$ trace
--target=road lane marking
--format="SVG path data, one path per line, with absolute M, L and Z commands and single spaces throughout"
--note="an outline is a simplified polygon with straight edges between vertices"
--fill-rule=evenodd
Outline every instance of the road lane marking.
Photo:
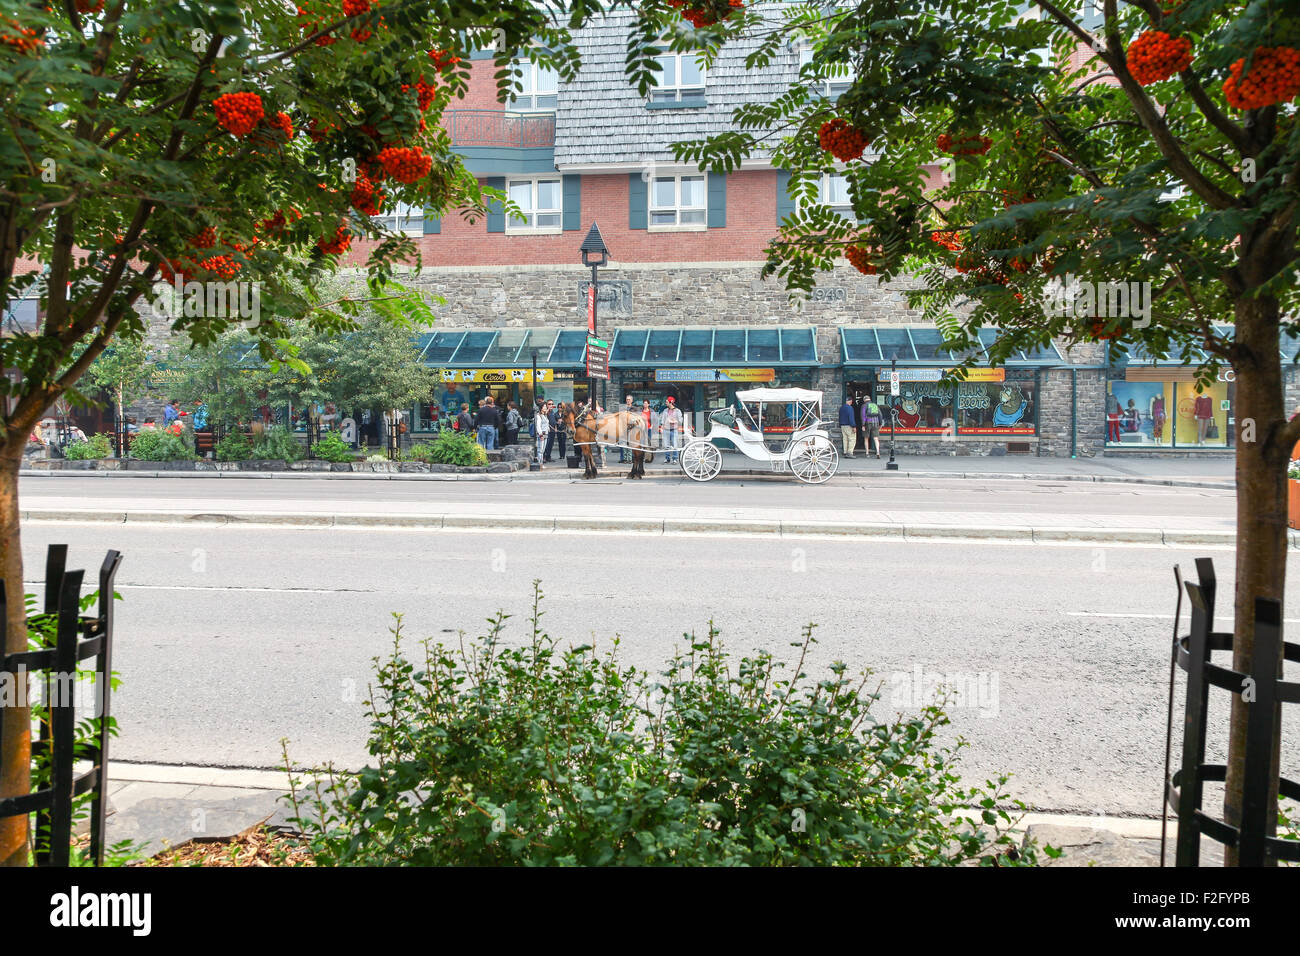
M 315 588 L 279 588 L 231 585 L 227 586 L 196 586 L 160 585 L 115 584 L 115 590 L 153 590 L 176 591 L 243 591 L 265 593 L 328 594 L 343 593 L 381 593 L 372 589 L 340 588 L 319 589 Z M 30 588 L 43 588 L 43 582 L 24 582 L 24 586 Z
M 1173 620 L 1176 615 L 1170 614 L 1120 612 L 1095 612 L 1071 611 L 1064 613 L 1068 616 L 1111 618 L 1128 618 Z M 1284 619 L 1283 623 L 1292 624 L 1300 624 L 1300 619 Z

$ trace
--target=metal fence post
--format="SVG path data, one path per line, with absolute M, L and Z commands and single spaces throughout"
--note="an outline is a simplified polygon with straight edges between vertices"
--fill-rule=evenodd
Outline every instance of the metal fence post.
M 93 760 L 97 777 L 91 809 L 90 850 L 95 866 L 102 866 L 106 841 L 106 794 L 111 712 L 112 649 L 115 577 L 122 559 L 121 552 L 109 549 L 99 571 L 98 612 L 96 630 L 100 641 L 95 670 L 96 692 L 96 715 L 99 725 Z
M 1281 638 L 1281 602 L 1272 599 L 1257 598 L 1254 606 L 1255 636 L 1252 672 L 1254 700 L 1250 701 L 1247 720 L 1241 825 L 1238 846 L 1239 866 L 1259 867 L 1266 864 L 1266 838 L 1276 829 L 1266 812 L 1272 780 L 1272 762 L 1275 731 L 1280 728 L 1280 706 L 1277 701 L 1277 681 L 1280 676 Z
M 1182 768 L 1191 772 L 1182 780 L 1181 797 L 1178 812 L 1179 825 L 1176 849 L 1176 867 L 1195 866 L 1199 863 L 1199 828 L 1195 815 L 1200 806 L 1203 788 L 1199 767 L 1203 764 L 1209 688 L 1204 679 L 1204 666 L 1209 660 L 1209 621 L 1206 611 L 1206 600 L 1199 586 L 1187 581 L 1186 586 L 1192 610 L 1188 654 L 1189 658 L 1184 725 Z

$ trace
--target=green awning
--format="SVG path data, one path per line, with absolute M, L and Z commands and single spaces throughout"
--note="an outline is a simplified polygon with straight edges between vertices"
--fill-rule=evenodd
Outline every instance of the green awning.
M 815 330 L 812 326 L 770 326 L 755 327 L 715 327 L 627 328 L 616 330 L 612 344 L 610 362 L 611 367 L 685 367 L 692 366 L 771 367 L 814 366 L 818 364 Z
M 418 337 L 416 346 L 421 362 L 427 366 L 443 368 L 472 368 L 531 367 L 535 351 L 538 367 L 585 367 L 586 329 L 545 328 L 482 330 L 445 330 L 426 333 Z
M 846 366 L 883 366 L 895 359 L 900 366 L 950 366 L 962 363 L 971 353 L 954 354 L 943 348 L 944 336 L 941 330 L 932 326 L 920 327 L 896 326 L 840 327 L 841 345 L 841 363 Z M 1053 343 L 1030 350 L 1013 352 L 1004 364 L 1009 367 L 1052 365 L 1064 364 L 1064 359 Z M 978 336 L 982 346 L 980 353 L 985 353 L 997 341 L 999 329 L 984 328 L 979 331 Z

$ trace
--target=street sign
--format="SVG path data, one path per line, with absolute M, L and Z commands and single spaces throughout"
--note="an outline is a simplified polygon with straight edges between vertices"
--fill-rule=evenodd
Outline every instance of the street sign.
M 595 340 L 589 339 L 586 364 L 588 378 L 598 378 L 608 380 L 610 376 L 609 369 L 609 349 L 607 345 L 598 345 L 590 344 Z
M 587 343 L 588 347 L 595 347 L 603 349 L 609 349 L 610 343 L 597 337 L 589 335 L 587 339 Z
M 896 370 L 890 372 L 890 390 L 891 396 L 900 396 L 900 373 Z

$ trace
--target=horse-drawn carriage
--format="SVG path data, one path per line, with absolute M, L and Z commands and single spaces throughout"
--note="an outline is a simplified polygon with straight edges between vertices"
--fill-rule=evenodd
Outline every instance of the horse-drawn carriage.
M 822 392 L 797 388 L 757 388 L 736 393 L 737 405 L 709 413 L 709 433 L 702 436 L 692 436 L 681 450 L 679 462 L 682 472 L 694 481 L 708 481 L 717 476 L 722 469 L 722 453 L 717 441 L 724 441 L 752 460 L 768 463 L 774 472 L 783 472 L 788 468 L 799 480 L 809 483 L 821 483 L 833 476 L 838 469 L 838 454 L 821 417 Z M 764 434 L 765 406 L 786 405 L 783 424 L 791 430 L 775 442 Z
M 837 473 L 838 454 L 821 417 L 822 392 L 795 388 L 758 388 L 737 392 L 737 404 L 709 414 L 710 431 L 704 436 L 687 435 L 684 446 L 677 450 L 682 472 L 694 481 L 708 481 L 720 474 L 723 458 L 719 442 L 728 443 L 747 458 L 769 464 L 774 472 L 791 471 L 799 480 L 809 483 L 822 483 Z M 585 478 L 597 477 L 596 452 L 598 448 L 618 448 L 632 453 L 633 463 L 628 478 L 644 477 L 644 464 L 653 460 L 653 452 L 668 450 L 653 444 L 650 430 L 639 410 L 623 410 L 597 415 L 590 409 L 569 404 L 561 407 L 561 418 L 572 435 L 574 447 L 585 459 Z M 781 421 L 780 435 L 765 434 L 763 423 L 771 417 Z M 764 409 L 784 405 L 783 414 L 769 416 Z

